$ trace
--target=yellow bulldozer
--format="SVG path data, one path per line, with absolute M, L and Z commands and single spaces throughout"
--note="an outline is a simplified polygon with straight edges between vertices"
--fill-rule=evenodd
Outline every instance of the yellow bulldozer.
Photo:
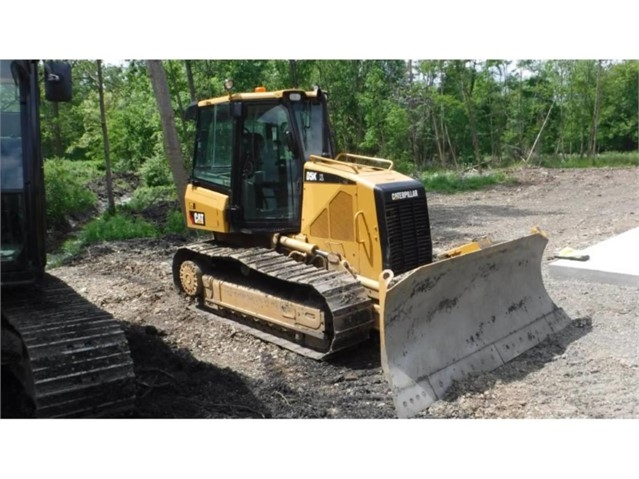
M 423 184 L 394 170 L 392 161 L 346 153 L 336 154 L 327 107 L 327 96 L 321 89 L 266 91 L 262 86 L 249 93 L 233 93 L 229 84 L 226 95 L 191 104 L 186 116 L 197 121 L 192 175 L 184 196 L 187 227 L 214 233 L 212 240 L 179 247 L 173 259 L 174 284 L 188 296 L 196 298 L 200 309 L 235 320 L 238 326 L 263 339 L 317 360 L 366 340 L 379 330 L 383 371 L 390 385 L 398 417 L 412 417 L 442 397 L 455 380 L 500 366 L 568 324 L 569 318 L 548 296 L 541 277 L 541 258 L 548 239 L 540 232 L 482 248 L 478 243 L 463 245 L 434 261 L 426 194 Z

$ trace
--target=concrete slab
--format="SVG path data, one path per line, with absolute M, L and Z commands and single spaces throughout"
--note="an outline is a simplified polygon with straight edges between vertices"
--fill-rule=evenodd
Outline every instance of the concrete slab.
M 590 256 L 588 261 L 579 261 L 560 259 L 549 264 L 549 271 L 552 277 L 571 279 L 578 279 L 586 281 L 639 287 L 639 227 L 638 227 L 604 241 L 580 251 Z

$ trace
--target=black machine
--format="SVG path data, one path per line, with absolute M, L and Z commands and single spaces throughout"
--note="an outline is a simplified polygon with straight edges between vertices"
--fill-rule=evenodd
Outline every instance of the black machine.
M 45 272 L 46 258 L 46 211 L 40 123 L 40 73 L 44 76 L 45 98 L 50 101 L 70 101 L 72 92 L 71 66 L 64 62 L 46 62 L 43 69 L 35 60 L 0 60 L 0 98 L 1 244 L 0 249 L 2 294 L 1 301 L 2 325 L 2 417 L 110 417 L 125 414 L 132 410 L 135 398 L 135 387 L 132 362 L 126 338 L 118 322 L 108 313 L 91 304 L 61 280 Z

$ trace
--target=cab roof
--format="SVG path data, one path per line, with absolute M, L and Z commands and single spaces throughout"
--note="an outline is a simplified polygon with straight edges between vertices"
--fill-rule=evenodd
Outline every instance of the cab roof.
M 237 101 L 250 101 L 272 99 L 279 99 L 293 92 L 301 93 L 307 97 L 313 98 L 317 97 L 317 91 L 306 91 L 299 89 L 283 89 L 285 90 L 248 92 L 240 93 L 234 93 L 230 95 L 226 95 L 208 99 L 202 100 L 197 103 L 198 107 L 210 106 L 211 105 Z

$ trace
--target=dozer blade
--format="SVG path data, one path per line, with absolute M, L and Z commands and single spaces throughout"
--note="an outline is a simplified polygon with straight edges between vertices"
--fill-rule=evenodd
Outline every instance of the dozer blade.
M 533 234 L 515 240 L 502 243 L 471 253 L 418 268 L 397 278 L 395 283 L 380 282 L 381 314 L 380 329 L 382 365 L 392 391 L 397 413 L 400 418 L 414 416 L 442 397 L 455 380 L 460 380 L 471 374 L 493 370 L 542 341 L 549 335 L 565 327 L 571 320 L 550 298 L 543 284 L 541 272 L 541 260 L 547 240 L 542 234 Z

